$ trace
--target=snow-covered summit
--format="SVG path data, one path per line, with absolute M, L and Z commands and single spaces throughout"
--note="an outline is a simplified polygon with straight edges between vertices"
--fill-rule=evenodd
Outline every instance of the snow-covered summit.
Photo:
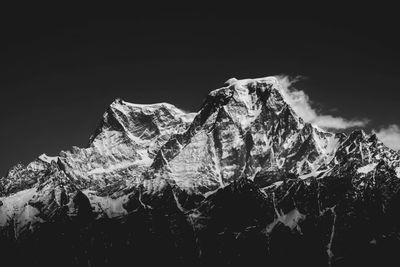
M 258 78 L 240 79 L 232 78 L 228 79 L 225 83 L 226 84 L 229 86 L 233 86 L 237 88 L 240 87 L 246 87 L 250 84 L 258 83 L 262 83 L 271 84 L 275 86 L 275 87 L 279 87 L 280 85 L 279 80 L 277 77 L 273 76 L 268 76 L 266 77 Z
M 161 147 L 152 165 L 160 174 L 173 180 L 183 188 L 196 188 L 202 191 L 209 191 L 225 185 L 243 176 L 253 179 L 267 170 L 282 170 L 306 177 L 319 174 L 320 167 L 331 162 L 343 138 L 341 134 L 330 133 L 303 121 L 286 102 L 282 95 L 282 89 L 278 79 L 274 77 L 264 77 L 266 78 L 237 80 L 233 78 L 227 81 L 227 86 L 210 92 L 200 111 L 186 131 L 175 135 Z
M 97 129 L 91 138 L 87 148 L 74 148 L 70 151 L 63 151 L 60 155 L 60 161 L 67 173 L 74 177 L 78 177 L 86 180 L 90 182 L 97 181 L 94 185 L 95 187 L 104 186 L 105 179 L 111 179 L 126 186 L 132 178 L 139 176 L 150 166 L 156 153 L 161 145 L 167 141 L 171 135 L 186 129 L 193 119 L 194 114 L 183 111 L 173 105 L 165 103 L 151 104 L 133 104 L 117 98 L 107 109 Z
M 144 254 L 145 263 L 155 252 L 163 260 L 176 254 L 175 265 L 189 255 L 188 265 L 193 265 L 199 258 L 202 263 L 231 262 L 235 253 L 241 261 L 246 254 L 252 260 L 258 251 L 261 257 L 276 258 L 282 266 L 282 251 L 299 252 L 290 266 L 297 264 L 299 258 L 308 261 L 308 255 L 323 260 L 314 266 L 327 266 L 336 259 L 343 260 L 353 248 L 368 249 L 389 237 L 398 235 L 397 213 L 400 188 L 400 155 L 382 144 L 374 134 L 370 135 L 359 129 L 349 134 L 328 132 L 304 121 L 285 100 L 279 80 L 275 76 L 256 79 L 230 79 L 224 87 L 210 91 L 198 113 L 188 113 L 168 103 L 146 104 L 134 104 L 117 99 L 107 108 L 87 147 L 81 148 L 75 147 L 54 157 L 43 154 L 27 165 L 17 164 L 0 181 L 0 247 L 5 257 L 10 256 L 14 262 L 16 253 L 32 253 L 28 260 L 47 259 L 54 254 L 56 259 L 48 262 L 52 267 L 60 254 L 63 259 L 70 258 L 69 265 L 108 265 L 118 265 L 122 257 L 137 259 Z M 282 242 L 294 249 L 278 249 L 282 238 L 291 242 Z M 362 234 L 360 245 L 354 245 L 354 233 Z M 221 256 L 220 261 L 202 261 Z M 45 257 L 35 257 L 44 251 Z M 309 246 L 315 248 L 310 254 Z M 258 247 L 247 249 L 252 244 Z
M 332 133 L 304 122 L 284 99 L 279 79 L 274 76 L 255 79 L 229 79 L 226 86 L 212 91 L 207 95 L 201 108 L 197 113 L 186 112 L 168 103 L 146 104 L 133 104 L 117 98 L 106 110 L 87 147 L 83 148 L 74 147 L 68 151 L 62 151 L 57 157 L 49 157 L 44 154 L 27 166 L 19 165 L 12 169 L 6 177 L 0 180 L 0 192 L 5 197 L 18 191 L 38 188 L 49 179 L 66 179 L 81 191 L 90 192 L 92 198 L 99 202 L 118 206 L 113 200 L 101 201 L 101 196 L 116 199 L 124 196 L 125 192 L 139 187 L 146 181 L 169 181 L 184 190 L 207 195 L 243 177 L 262 184 L 266 173 L 291 173 L 304 179 L 332 175 L 339 175 L 350 170 L 356 175 L 367 175 L 364 170 L 380 166 L 382 161 L 397 174 L 400 166 L 400 158 L 399 154 L 387 148 L 374 136 L 370 136 L 362 131 L 355 131 L 350 134 Z M 49 175 L 55 169 L 64 175 Z
M 44 153 L 42 154 L 37 158 L 45 162 L 50 163 L 53 161 L 56 162 L 58 161 L 58 156 L 49 156 Z

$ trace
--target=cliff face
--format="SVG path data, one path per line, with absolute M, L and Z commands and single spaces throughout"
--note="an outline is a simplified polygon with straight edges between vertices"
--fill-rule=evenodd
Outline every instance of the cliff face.
M 0 247 L 4 261 L 19 265 L 113 266 L 125 264 L 226 265 L 264 264 L 286 266 L 300 265 L 321 266 L 388 265 L 396 256 L 400 243 L 398 239 L 400 220 L 397 215 L 399 200 L 400 155 L 386 147 L 374 136 L 358 130 L 350 134 L 328 132 L 303 121 L 286 102 L 281 92 L 279 81 L 272 76 L 259 79 L 229 80 L 227 86 L 210 92 L 198 113 L 187 113 L 167 103 L 147 105 L 132 104 L 118 99 L 110 105 L 86 148 L 74 148 L 70 151 L 62 151 L 56 158 L 43 155 L 26 166 L 18 165 L 12 168 L 6 176 L 0 179 Z

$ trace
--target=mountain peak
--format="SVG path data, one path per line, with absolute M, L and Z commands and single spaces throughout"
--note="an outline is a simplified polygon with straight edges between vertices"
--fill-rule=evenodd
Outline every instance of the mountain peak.
M 330 169 L 336 162 L 345 161 L 349 154 L 362 160 L 363 165 L 375 142 L 362 130 L 355 131 L 348 135 L 331 133 L 303 121 L 285 100 L 279 78 L 270 76 L 254 79 L 229 79 L 224 87 L 211 91 L 208 95 L 201 109 L 196 113 L 186 112 L 169 103 L 139 104 L 130 103 L 120 98 L 115 99 L 109 106 L 103 116 L 101 123 L 86 148 L 75 148 L 70 151 L 62 151 L 59 157 L 54 158 L 43 155 L 38 158 L 46 164 L 56 160 L 70 176 L 90 184 L 88 188 L 99 188 L 106 184 L 118 183 L 116 191 L 143 177 L 164 177 L 174 181 L 182 188 L 208 192 L 226 185 L 240 177 L 246 176 L 252 179 L 259 173 L 271 170 L 279 170 L 306 178 Z M 389 160 L 396 158 L 379 143 L 373 149 Z
M 56 156 L 48 156 L 48 155 L 44 153 L 42 154 L 37 158 L 47 163 L 56 162 L 58 161 L 58 157 Z
M 266 76 L 268 77 L 256 78 L 240 79 L 232 78 L 228 79 L 225 83 L 226 84 L 229 86 L 233 86 L 237 88 L 241 87 L 245 87 L 249 85 L 253 85 L 256 83 L 263 83 L 272 84 L 279 88 L 280 85 L 279 80 L 277 77 L 271 76 Z
M 30 164 L 14 166 L 0 182 L 0 246 L 6 257 L 15 249 L 23 253 L 32 252 L 29 261 L 44 251 L 45 259 L 55 251 L 72 258 L 71 263 L 102 265 L 102 260 L 113 265 L 121 265 L 121 257 L 136 258 L 126 251 L 145 255 L 146 261 L 155 253 L 168 262 L 172 254 L 180 258 L 169 265 L 177 265 L 182 258 L 193 252 L 193 260 L 184 265 L 191 265 L 198 260 L 203 263 L 223 263 L 223 261 L 202 261 L 213 255 L 228 256 L 230 264 L 233 247 L 238 260 L 248 255 L 247 263 L 256 257 L 271 255 L 281 264 L 285 258 L 293 258 L 296 266 L 299 260 L 313 258 L 316 254 L 319 259 L 342 260 L 349 250 L 340 251 L 339 246 L 348 243 L 351 247 L 371 250 L 370 243 L 383 242 L 385 238 L 392 235 L 398 221 L 384 215 L 388 210 L 397 215 L 400 183 L 400 155 L 385 147 L 376 137 L 359 130 L 348 134 L 328 132 L 303 121 L 285 100 L 281 85 L 275 76 L 255 79 L 230 79 L 224 87 L 210 92 L 198 113 L 186 112 L 168 103 L 144 104 L 133 104 L 118 98 L 109 105 L 89 145 L 84 148 L 73 147 L 70 151 L 63 151 L 56 158 L 43 154 Z M 368 237 L 358 247 L 353 235 L 341 230 L 349 226 L 353 233 Z M 292 257 L 282 257 L 281 251 L 300 252 Z M 255 243 L 261 249 L 241 251 Z M 371 221 L 383 222 L 395 222 L 392 227 L 388 224 L 370 224 Z M 99 254 L 112 257 L 95 260 Z M 308 246 L 303 240 L 312 240 L 313 244 Z M 46 246 L 31 246 L 41 241 Z M 358 227 L 364 232 L 352 231 Z M 61 249 L 53 244 L 64 245 Z M 77 252 L 83 257 L 78 259 Z

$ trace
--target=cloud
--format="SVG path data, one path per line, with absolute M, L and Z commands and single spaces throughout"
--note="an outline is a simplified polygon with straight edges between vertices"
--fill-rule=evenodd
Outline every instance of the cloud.
M 282 94 L 285 100 L 302 119 L 307 122 L 312 123 L 322 128 L 329 129 L 345 129 L 355 127 L 361 127 L 366 125 L 369 121 L 368 119 L 364 119 L 360 120 L 352 119 L 350 120 L 345 118 L 332 116 L 333 115 L 322 114 L 318 111 L 312 106 L 312 102 L 309 97 L 304 91 L 297 89 L 292 85 L 299 81 L 303 77 L 299 76 L 292 78 L 282 75 L 277 77 L 282 87 Z
M 374 130 L 377 136 L 386 146 L 395 150 L 400 150 L 400 128 L 398 125 L 392 124 L 385 128 L 385 127 L 378 130 Z

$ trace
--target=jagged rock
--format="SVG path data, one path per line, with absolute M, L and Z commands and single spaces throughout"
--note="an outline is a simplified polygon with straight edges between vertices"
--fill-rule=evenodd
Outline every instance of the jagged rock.
M 117 99 L 109 106 L 86 148 L 73 148 L 55 157 L 50 157 L 44 154 L 28 165 L 17 164 L 0 181 L 0 248 L 4 262 L 12 262 L 14 266 L 30 264 L 36 266 L 60 265 L 60 258 L 66 266 L 118 266 L 130 262 L 140 265 L 158 265 L 162 264 L 202 266 L 259 264 L 275 266 L 373 266 L 379 263 L 388 267 L 390 260 L 396 259 L 399 246 L 400 220 L 397 214 L 400 206 L 400 155 L 387 147 L 375 136 L 358 129 L 350 134 L 329 132 L 304 122 L 284 100 L 278 78 L 267 77 L 262 79 L 229 80 L 227 86 L 210 92 L 198 113 L 187 113 L 167 103 L 144 105 L 133 104 Z

